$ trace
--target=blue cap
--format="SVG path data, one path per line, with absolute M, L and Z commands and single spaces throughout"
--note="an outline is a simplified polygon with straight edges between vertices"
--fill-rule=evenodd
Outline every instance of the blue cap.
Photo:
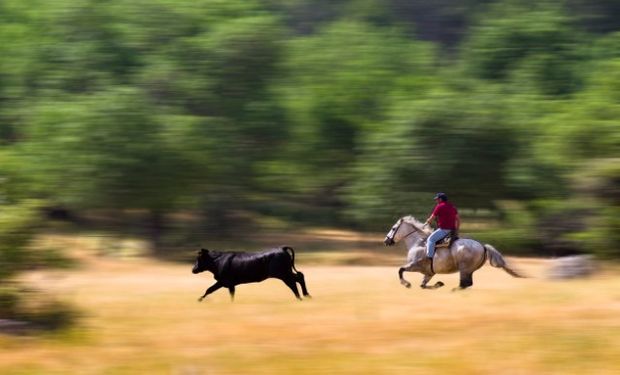
M 433 199 L 441 199 L 443 201 L 447 201 L 448 199 L 447 195 L 445 193 L 441 192 L 438 192 Z

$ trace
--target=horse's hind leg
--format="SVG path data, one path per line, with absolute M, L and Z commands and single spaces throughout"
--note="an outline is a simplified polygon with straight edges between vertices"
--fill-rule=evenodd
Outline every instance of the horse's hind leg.
M 458 290 L 459 289 L 465 289 L 473 285 L 473 273 L 471 272 L 464 271 L 460 271 L 460 282 Z

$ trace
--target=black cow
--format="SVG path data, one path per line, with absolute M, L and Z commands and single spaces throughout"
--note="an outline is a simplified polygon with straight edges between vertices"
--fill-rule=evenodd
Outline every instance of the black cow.
M 277 278 L 283 281 L 293 292 L 297 298 L 301 300 L 296 283 L 300 283 L 304 297 L 310 297 L 306 288 L 304 276 L 301 272 L 297 271 L 294 265 L 294 259 L 295 253 L 291 247 L 285 246 L 256 253 L 212 251 L 203 248 L 199 251 L 192 273 L 196 274 L 205 271 L 213 272 L 216 283 L 207 289 L 205 293 L 198 301 L 202 301 L 206 296 L 223 287 L 228 288 L 232 299 L 234 299 L 235 285 L 262 281 L 268 278 Z

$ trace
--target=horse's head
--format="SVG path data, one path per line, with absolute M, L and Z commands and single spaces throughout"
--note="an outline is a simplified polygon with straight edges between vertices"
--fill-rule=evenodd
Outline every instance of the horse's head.
M 423 228 L 423 224 L 418 222 L 416 219 L 411 216 L 407 216 L 402 218 L 401 218 L 392 226 L 390 230 L 387 234 L 384 240 L 384 244 L 387 246 L 392 246 L 400 241 L 405 238 L 410 237 L 426 237 L 429 233 Z
M 396 234 L 397 234 L 399 230 L 402 223 L 402 218 L 401 218 L 393 225 L 383 241 L 386 246 L 392 246 L 398 241 L 395 241 Z

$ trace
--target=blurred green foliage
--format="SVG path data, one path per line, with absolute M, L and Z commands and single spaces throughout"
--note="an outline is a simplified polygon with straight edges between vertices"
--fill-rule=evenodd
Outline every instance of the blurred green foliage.
M 6 0 L 0 3 L 0 187 L 1 221 L 3 263 L 17 262 L 15 250 L 26 243 L 13 235 L 15 226 L 34 228 L 32 198 L 75 219 L 97 210 L 137 211 L 156 247 L 164 249 L 170 214 L 184 212 L 197 219 L 186 230 L 213 237 L 230 234 L 233 225 L 264 215 L 323 225 L 345 225 L 368 230 L 385 230 L 399 214 L 428 215 L 434 191 L 446 191 L 458 206 L 470 210 L 491 209 L 502 217 L 508 251 L 529 248 L 544 254 L 555 253 L 559 242 L 563 252 L 586 251 L 617 258 L 619 171 L 617 167 L 620 143 L 620 29 L 614 1 L 548 0 L 530 4 L 511 0 L 429 1 L 415 0 L 266 1 L 176 0 L 87 0 L 37 1 Z M 519 202 L 517 212 L 500 203 L 508 201 Z
M 37 210 L 40 206 L 40 202 L 27 200 L 15 205 L 3 205 L 0 214 L 0 282 L 4 281 L 23 269 L 29 266 L 30 255 L 26 249 L 33 237 L 40 228 L 40 218 Z

